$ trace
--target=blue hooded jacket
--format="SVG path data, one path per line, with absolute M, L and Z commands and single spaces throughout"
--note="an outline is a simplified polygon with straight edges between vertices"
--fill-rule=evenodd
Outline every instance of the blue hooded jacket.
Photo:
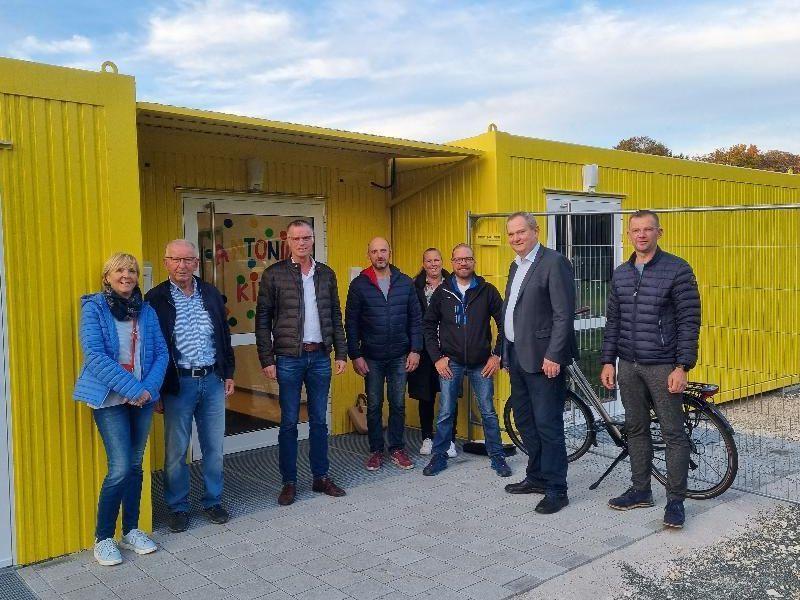
M 138 322 L 139 336 L 138 353 L 141 366 L 142 380 L 138 380 L 119 363 L 119 340 L 113 316 L 102 294 L 98 293 L 81 297 L 80 341 L 84 356 L 84 362 L 73 393 L 74 399 L 99 408 L 111 391 L 132 399 L 138 398 L 145 390 L 149 392 L 153 401 L 157 400 L 169 359 L 167 347 L 162 335 L 156 313 L 147 302 L 143 303 Z

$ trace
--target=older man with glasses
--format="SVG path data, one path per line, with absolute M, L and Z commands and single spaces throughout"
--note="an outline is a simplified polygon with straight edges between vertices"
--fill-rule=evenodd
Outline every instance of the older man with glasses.
M 345 371 L 347 352 L 336 275 L 330 267 L 314 259 L 314 232 L 311 222 L 299 218 L 288 224 L 286 230 L 290 256 L 264 269 L 259 288 L 255 319 L 256 344 L 264 376 L 278 382 L 281 414 L 279 437 L 279 467 L 282 479 L 282 488 L 277 501 L 282 507 L 292 504 L 296 499 L 298 440 L 302 387 L 306 389 L 309 430 L 309 459 L 312 475 L 312 491 L 334 497 L 347 495 L 329 476 L 327 413 L 332 372 L 330 354 L 334 352 L 335 372 L 338 376 Z
M 202 500 L 203 511 L 212 523 L 223 524 L 229 520 L 229 514 L 222 505 L 223 479 L 223 445 L 225 426 L 225 398 L 234 392 L 234 357 L 223 298 L 217 289 L 193 275 L 199 260 L 197 247 L 188 240 L 178 239 L 167 244 L 164 259 L 169 278 L 148 292 L 146 299 L 156 311 L 171 359 L 162 388 L 166 449 L 164 491 L 165 500 L 171 512 L 168 524 L 174 533 L 186 530 L 189 523 L 189 470 L 185 459 L 191 438 L 192 420 L 196 422 L 203 459 L 203 476 L 205 491 Z

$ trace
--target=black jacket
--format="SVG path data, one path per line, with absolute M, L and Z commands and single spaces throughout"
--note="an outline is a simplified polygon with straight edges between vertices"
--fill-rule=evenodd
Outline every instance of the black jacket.
M 199 289 L 205 309 L 209 314 L 213 325 L 216 354 L 215 372 L 223 379 L 233 379 L 235 364 L 234 352 L 231 343 L 231 336 L 223 298 L 217 288 L 195 277 L 195 284 Z M 179 390 L 179 381 L 175 351 L 176 347 L 174 332 L 176 317 L 176 308 L 171 293 L 169 279 L 154 287 L 144 297 L 157 313 L 161 330 L 169 350 L 170 362 L 161 389 L 162 394 L 177 394 Z
M 305 309 L 303 299 L 303 286 L 300 266 L 289 258 L 275 263 L 266 268 L 261 278 L 257 300 L 255 322 L 256 343 L 261 367 L 275 364 L 275 355 L 300 357 L 302 350 Z M 329 351 L 333 348 L 336 360 L 346 360 L 346 346 L 336 276 L 331 268 L 320 262 L 315 262 L 314 280 L 316 301 L 320 322 L 323 342 Z
M 635 266 L 635 254 L 614 271 L 607 305 L 606 322 L 600 361 L 605 364 L 614 364 L 617 357 L 627 361 L 645 364 L 683 364 L 689 369 L 696 364 L 701 313 L 700 297 L 696 280 L 691 268 L 685 260 L 658 248 L 654 257 L 644 266 L 641 278 Z
M 365 269 L 350 283 L 345 312 L 345 327 L 347 334 L 348 353 L 352 359 L 363 357 L 371 359 L 393 359 L 404 355 L 411 351 L 421 353 L 423 348 L 421 329 L 421 319 L 422 313 L 416 292 L 411 278 L 401 272 L 395 266 L 390 265 L 391 274 L 388 298 L 384 296 L 379 287 L 372 267 Z
M 502 315 L 503 302 L 497 289 L 480 276 L 474 276 L 473 283 L 462 299 L 456 283 L 455 275 L 451 275 L 434 293 L 423 320 L 423 328 L 426 348 L 433 363 L 445 356 L 458 363 L 473 366 L 485 363 L 491 354 L 502 355 L 503 324 Z M 493 317 L 498 330 L 498 336 L 492 351 L 490 321 Z
M 408 396 L 420 401 L 433 402 L 439 389 L 439 376 L 435 369 L 428 353 L 424 350 L 420 356 L 418 367 L 407 375 L 408 387 Z M 428 305 L 425 295 L 425 288 L 427 280 L 427 274 L 423 268 L 414 280 L 414 284 L 420 304 L 421 312 L 425 314 Z M 442 276 L 445 282 L 450 275 L 446 270 L 442 269 Z

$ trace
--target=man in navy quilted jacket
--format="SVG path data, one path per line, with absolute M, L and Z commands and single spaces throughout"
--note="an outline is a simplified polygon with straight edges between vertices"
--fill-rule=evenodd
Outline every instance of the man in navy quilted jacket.
M 685 520 L 683 501 L 686 493 L 690 451 L 690 443 L 683 424 L 682 393 L 687 386 L 688 372 L 696 364 L 701 313 L 698 287 L 693 271 L 685 260 L 662 250 L 657 244 L 663 233 L 657 213 L 641 209 L 629 216 L 628 235 L 635 250 L 629 260 L 614 270 L 608 302 L 601 358 L 602 363 L 601 382 L 609 390 L 614 389 L 617 379 L 625 412 L 625 424 L 629 445 L 632 485 L 624 494 L 609 501 L 610 508 L 621 510 L 653 506 L 650 479 L 653 451 L 650 430 L 650 400 L 657 414 L 666 446 L 667 498 L 664 520 L 665 526 L 681 528 Z
M 387 437 L 389 456 L 394 464 L 403 469 L 411 469 L 415 465 L 404 450 L 405 398 L 407 374 L 417 368 L 423 345 L 421 323 L 422 311 L 412 279 L 391 264 L 391 248 L 387 240 L 376 236 L 368 245 L 368 255 L 371 265 L 354 278 L 349 287 L 345 312 L 345 327 L 349 352 L 355 372 L 365 378 L 367 397 L 367 419 L 370 455 L 365 468 L 370 471 L 378 471 L 383 465 L 384 439 L 382 423 L 382 410 L 385 382 L 389 408 Z

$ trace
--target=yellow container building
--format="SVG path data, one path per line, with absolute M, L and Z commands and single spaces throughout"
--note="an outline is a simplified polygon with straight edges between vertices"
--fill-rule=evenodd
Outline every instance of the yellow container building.
M 609 253 L 603 260 L 618 263 L 628 250 L 622 243 L 623 211 L 638 208 L 675 209 L 691 207 L 800 204 L 800 177 L 518 137 L 491 128 L 484 134 L 446 144 L 419 142 L 135 101 L 135 82 L 108 63 L 99 73 L 0 58 L 0 382 L 0 410 L 8 417 L 0 420 L 0 565 L 29 563 L 90 547 L 105 456 L 88 409 L 72 401 L 72 387 L 82 360 L 78 342 L 79 296 L 98 289 L 101 264 L 114 250 L 134 253 L 145 267 L 144 287 L 164 280 L 163 251 L 166 241 L 185 236 L 201 248 L 200 276 L 218 286 L 226 297 L 237 361 L 236 392 L 230 400 L 226 452 L 276 444 L 279 415 L 274 388 L 261 376 L 254 347 L 253 316 L 257 279 L 265 266 L 285 256 L 285 224 L 297 216 L 312 219 L 317 233 L 315 255 L 336 270 L 343 305 L 351 276 L 366 265 L 366 242 L 380 234 L 393 243 L 395 264 L 412 276 L 419 270 L 423 248 L 442 247 L 446 264 L 451 246 L 466 240 L 469 220 L 480 271 L 502 291 L 512 254 L 505 242 L 503 214 L 523 209 L 541 213 L 542 240 L 582 261 L 579 247 L 588 245 L 560 218 L 576 212 L 599 231 Z M 703 296 L 700 378 L 719 383 L 728 399 L 797 383 L 800 330 L 800 276 L 796 242 L 776 280 L 774 254 L 783 240 L 800 232 L 800 211 L 777 208 L 773 211 L 668 212 L 664 214 L 665 246 L 686 257 L 695 268 Z M 329 421 L 332 434 L 351 431 L 346 412 L 364 384 L 351 370 L 333 381 Z M 163 428 L 156 418 L 146 467 L 157 471 L 163 460 Z M 146 476 L 142 512 L 145 529 L 151 514 L 150 481 Z M 578 281 L 598 318 L 602 310 L 589 283 Z M 409 425 L 416 425 L 414 402 L 409 400 Z M 497 396 L 504 399 L 508 384 L 501 378 Z M 468 219 L 468 213 L 493 216 Z

